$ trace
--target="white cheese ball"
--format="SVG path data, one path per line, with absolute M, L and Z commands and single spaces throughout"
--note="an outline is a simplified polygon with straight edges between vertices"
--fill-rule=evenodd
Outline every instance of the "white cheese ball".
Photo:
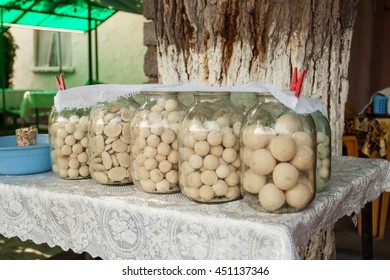
M 329 169 L 324 167 L 320 167 L 318 170 L 318 175 L 323 179 L 328 179 L 329 177 Z
M 228 193 L 229 187 L 226 182 L 222 180 L 218 180 L 212 187 L 213 190 L 216 196 L 224 196 Z
M 208 131 L 204 129 L 202 129 L 197 130 L 192 130 L 191 134 L 194 139 L 198 141 L 203 141 L 207 139 L 208 135 Z
M 226 165 L 220 164 L 222 165 L 219 165 L 215 171 L 218 177 L 219 178 L 224 179 L 228 177 L 230 173 L 230 170 L 228 166 Z
M 164 193 L 168 192 L 170 189 L 170 183 L 165 179 L 163 179 L 163 180 L 157 183 L 156 184 L 156 188 L 157 192 Z
M 188 133 L 186 134 L 182 137 L 182 142 L 185 147 L 193 149 L 195 145 L 197 142 L 192 136 L 192 135 Z
M 263 148 L 268 144 L 269 138 L 269 134 L 273 134 L 272 128 L 260 127 L 255 124 L 249 126 L 244 128 L 242 135 L 242 141 L 243 145 L 253 150 Z
M 295 187 L 285 192 L 286 201 L 290 206 L 295 208 L 300 209 L 306 206 L 311 200 L 313 196 L 310 189 L 307 185 L 300 183 L 298 183 Z
M 272 183 L 268 183 L 261 188 L 258 195 L 259 201 L 262 207 L 268 211 L 273 211 L 277 210 L 283 206 L 285 202 L 285 197 L 284 192 L 277 187 L 273 184 Z
M 210 145 L 209 144 L 207 141 L 199 141 L 201 142 L 197 142 L 194 146 L 194 150 L 196 154 L 201 156 L 205 156 L 209 153 L 210 149 Z
M 315 155 L 313 150 L 309 147 L 305 145 L 298 147 L 297 152 L 293 159 L 292 158 L 291 162 L 297 169 L 302 171 L 312 169 L 314 169 Z
M 232 171 L 226 179 L 225 177 L 225 181 L 230 187 L 234 187 L 239 185 L 238 184 L 240 183 L 240 178 L 238 172 L 236 172 Z
M 178 174 L 177 170 L 171 170 L 165 174 L 165 177 L 168 182 L 172 184 L 176 184 L 178 179 Z
M 208 169 L 209 170 L 215 170 L 217 169 L 219 165 L 219 161 L 218 157 L 217 157 L 213 155 L 209 154 L 204 158 L 203 163 L 204 168 Z
M 203 158 L 200 156 L 196 154 L 192 154 L 194 155 L 191 155 L 188 161 L 190 165 L 193 169 L 198 169 L 202 167 L 203 163 Z
M 238 142 L 236 136 L 232 133 L 225 133 L 224 135 L 223 133 L 223 138 L 222 145 L 227 148 L 231 148 L 234 147 L 237 142 Z
M 204 185 L 199 188 L 199 195 L 202 201 L 208 202 L 212 200 L 214 198 L 214 194 L 215 194 L 211 186 L 207 185 Z
M 183 147 L 179 149 L 179 153 L 181 160 L 186 161 L 188 161 L 190 157 L 194 154 L 195 154 L 195 151 L 192 149 L 187 147 Z
M 214 171 L 208 170 L 206 170 L 201 173 L 200 177 L 203 184 L 212 186 L 213 185 L 218 181 L 218 177 Z
M 269 147 L 271 153 L 274 158 L 280 161 L 288 161 L 290 160 L 295 156 L 297 149 L 296 143 L 293 138 L 292 138 L 288 135 L 278 135 L 272 139 L 270 144 Z
M 184 194 L 189 197 L 194 199 L 198 199 L 200 198 L 199 193 L 199 188 L 184 187 L 183 190 Z
M 221 132 L 217 131 L 210 131 L 208 134 L 207 138 L 207 142 L 212 146 L 216 146 L 221 145 L 221 144 L 223 140 L 223 134 Z
M 193 188 L 198 188 L 203 185 L 202 184 L 201 178 L 199 172 L 193 172 L 189 174 L 188 175 L 186 178 L 187 185 L 186 186 Z
M 275 166 L 275 167 L 272 174 L 272 177 L 275 185 L 282 190 L 288 190 L 292 188 L 297 184 L 299 176 L 299 172 L 292 164 L 288 163 L 280 163 Z
M 241 197 L 241 191 L 240 187 L 236 186 L 238 187 L 229 187 L 227 194 L 226 195 L 225 194 L 226 198 L 231 199 L 236 199 Z
M 267 180 L 265 176 L 256 174 L 250 169 L 244 173 L 242 180 L 242 185 L 245 190 L 251 193 L 259 193 L 260 189 L 267 183 Z
M 168 99 L 167 101 L 166 99 L 165 106 L 165 110 L 169 111 L 170 112 L 175 111 L 177 108 L 178 104 L 176 100 L 174 99 Z
M 211 146 L 210 149 L 210 154 L 215 156 L 217 157 L 221 157 L 222 153 L 224 149 L 222 146 L 223 145 L 219 145 L 217 146 Z
M 275 167 L 276 163 L 275 159 L 272 155 L 269 150 L 265 149 L 259 149 L 255 151 L 254 151 L 251 157 L 250 164 L 249 166 L 251 170 L 257 174 L 261 175 L 265 175 L 271 173 Z
M 222 154 L 222 158 L 225 162 L 230 163 L 234 162 L 238 156 L 238 155 L 237 151 L 233 148 L 225 148 Z
M 167 160 L 164 160 L 160 162 L 158 166 L 159 170 L 163 173 L 166 173 L 170 171 L 173 167 L 173 166 L 171 162 Z
M 298 131 L 292 134 L 292 138 L 294 139 L 297 144 L 297 146 L 305 145 L 311 148 L 313 148 L 313 141 L 311 135 L 303 131 Z
M 241 147 L 240 150 L 240 157 L 243 164 L 247 166 L 250 166 L 251 162 L 252 155 L 254 151 L 254 150 L 251 149 L 247 147 Z
M 277 120 L 275 124 L 275 132 L 279 134 L 288 134 L 290 135 L 300 130 L 300 127 L 299 122 L 297 117 L 291 114 L 286 114 L 281 116 L 277 119 Z

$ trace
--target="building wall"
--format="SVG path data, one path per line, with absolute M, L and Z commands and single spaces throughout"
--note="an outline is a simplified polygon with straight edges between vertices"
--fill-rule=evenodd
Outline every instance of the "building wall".
M 348 103 L 358 114 L 369 101 L 372 95 L 376 92 L 386 88 L 390 87 L 390 54 L 389 50 L 390 42 L 390 0 L 360 0 L 358 12 L 354 29 L 352 41 L 348 80 L 349 80 L 349 86 Z
M 143 65 L 146 48 L 143 44 L 143 26 L 146 19 L 141 15 L 122 12 L 118 12 L 98 27 L 98 57 L 99 81 L 106 83 L 119 84 L 137 84 L 146 82 L 148 80 L 144 73 Z M 56 90 L 56 86 L 54 76 L 59 74 L 57 72 L 43 73 L 33 71 L 34 63 L 34 59 L 33 30 L 12 27 L 11 31 L 18 46 L 14 68 L 14 88 L 32 88 L 52 91 Z M 73 49 L 73 62 L 75 71 L 72 73 L 65 72 L 65 80 L 68 88 L 87 84 L 89 76 L 88 73 L 88 33 L 72 33 Z M 92 46 L 94 46 L 94 34 L 92 31 Z M 93 61 L 93 70 L 96 64 Z M 93 77 L 95 80 L 95 73 Z

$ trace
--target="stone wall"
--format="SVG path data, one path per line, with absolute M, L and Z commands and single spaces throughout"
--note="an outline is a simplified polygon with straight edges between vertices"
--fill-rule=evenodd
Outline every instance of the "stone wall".
M 147 48 L 147 51 L 145 55 L 144 62 L 144 72 L 148 79 L 148 83 L 158 83 L 158 76 L 157 53 L 157 43 L 155 27 L 154 19 L 155 17 L 155 7 L 154 0 L 143 0 L 144 10 L 144 16 L 148 21 L 144 23 L 144 44 Z

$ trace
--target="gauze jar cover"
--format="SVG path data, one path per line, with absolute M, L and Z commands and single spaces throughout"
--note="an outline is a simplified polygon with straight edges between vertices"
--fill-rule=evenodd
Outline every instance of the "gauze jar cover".
M 331 175 L 331 145 L 330 147 L 331 133 L 330 126 L 327 118 L 319 111 L 314 111 L 311 115 L 315 123 L 317 132 L 317 162 L 316 166 L 317 170 L 317 192 L 321 191 L 328 185 Z
M 230 101 L 230 93 L 224 92 L 198 92 L 194 94 L 194 102 L 187 111 L 182 123 L 179 136 L 179 162 L 180 184 L 183 194 L 194 201 L 210 203 L 225 202 L 235 200 L 241 198 L 240 179 L 239 132 L 243 115 L 235 105 Z
M 245 200 L 258 211 L 279 213 L 292 212 L 305 208 L 314 198 L 316 193 L 316 136 L 315 126 L 310 114 L 297 114 L 270 95 L 264 96 L 259 94 L 259 104 L 255 106 L 246 114 L 242 125 L 241 132 L 242 188 Z
M 131 127 L 133 136 L 132 143 L 132 148 L 133 168 L 132 172 L 134 185 L 145 192 L 162 194 L 179 192 L 180 190 L 178 183 L 178 143 L 177 136 L 181 121 L 186 108 L 178 98 L 178 93 L 172 92 L 145 92 L 145 102 L 139 108 L 135 114 Z
M 90 177 L 88 162 L 89 161 L 88 148 L 88 118 L 90 110 L 84 109 L 62 110 L 61 112 L 57 112 L 53 106 L 49 119 L 49 126 L 48 130 L 51 147 L 52 171 L 59 177 L 65 179 L 81 179 Z
M 131 150 L 131 121 L 134 113 L 139 105 L 134 101 L 132 97 L 121 97 L 113 102 L 103 102 L 98 104 L 91 110 L 89 122 L 89 130 L 90 173 L 93 180 L 98 183 L 103 184 L 108 184 L 117 185 L 131 183 L 132 181 L 131 171 L 132 163 L 130 154 Z

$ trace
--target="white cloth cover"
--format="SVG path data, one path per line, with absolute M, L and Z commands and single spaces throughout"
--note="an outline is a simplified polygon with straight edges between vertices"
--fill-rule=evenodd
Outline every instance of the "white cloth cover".
M 359 212 L 366 202 L 374 200 L 384 191 L 390 191 L 390 164 L 387 160 L 344 157 L 332 158 L 332 176 L 329 187 L 319 194 L 308 208 L 297 213 L 281 214 L 258 213 L 242 200 L 215 205 L 192 202 L 179 193 L 170 195 L 154 195 L 141 192 L 131 185 L 119 186 L 107 186 L 94 183 L 91 179 L 79 180 L 66 180 L 57 178 L 52 172 L 22 176 L 0 176 L 0 233 L 7 237 L 17 236 L 24 240 L 31 240 L 38 244 L 46 242 L 51 246 L 59 245 L 65 250 L 71 249 L 77 253 L 87 252 L 93 257 L 99 256 L 106 259 L 298 259 L 297 247 L 305 244 L 322 229 L 332 226 L 341 217 Z

